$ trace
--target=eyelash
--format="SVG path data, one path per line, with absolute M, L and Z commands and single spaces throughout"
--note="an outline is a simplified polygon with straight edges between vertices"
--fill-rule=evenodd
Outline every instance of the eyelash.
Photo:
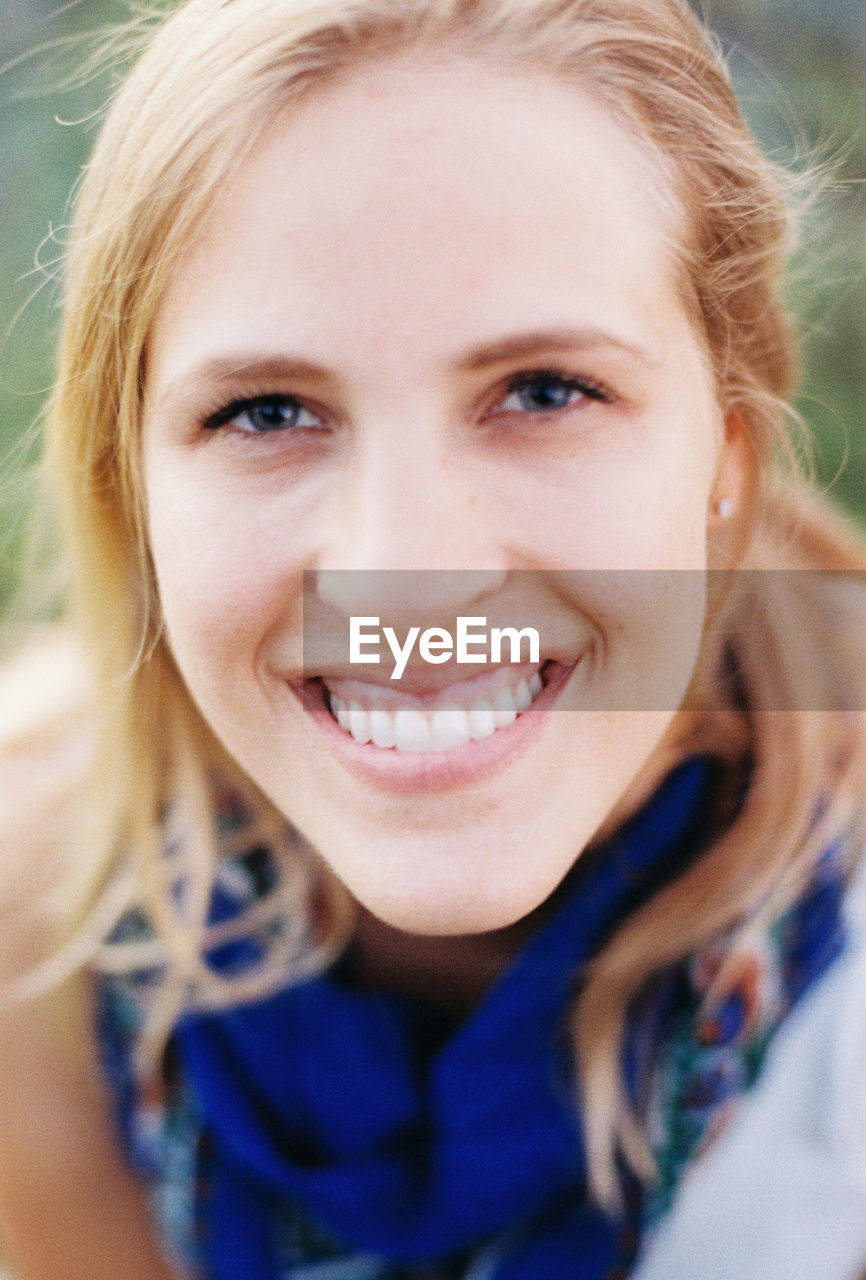
M 540 384 L 545 382 L 558 384 L 560 389 L 570 392 L 579 392 L 581 398 L 603 403 L 610 403 L 614 398 L 612 391 L 596 380 L 567 374 L 557 369 L 545 368 L 521 373 L 513 377 L 507 385 L 506 399 L 525 390 L 535 384 Z M 575 407 L 571 403 L 544 409 L 528 410 L 529 413 L 535 412 L 542 416 L 548 416 L 552 413 Z M 512 411 L 499 410 L 500 414 Z
M 299 398 L 291 395 L 279 393 L 268 393 L 235 398 L 215 411 L 206 413 L 202 416 L 201 427 L 206 431 L 214 431 L 232 424 L 234 419 L 252 411 L 270 407 L 295 409 L 302 414 L 309 411 Z M 272 429 L 272 432 L 251 430 L 235 427 L 234 431 L 239 435 L 246 436 L 277 434 L 279 429 Z M 294 430 L 298 428 L 287 428 Z
M 517 410 L 498 409 L 493 411 L 494 418 L 515 412 L 524 415 L 547 417 L 575 408 L 583 399 L 600 403 L 611 403 L 615 398 L 612 392 L 603 384 L 593 379 L 575 376 L 556 369 L 543 368 L 523 372 L 512 377 L 506 385 L 505 393 L 497 403 L 525 391 L 534 385 L 559 384 L 557 389 L 579 394 L 579 401 L 544 408 Z M 268 393 L 237 397 L 215 410 L 203 413 L 200 424 L 203 431 L 214 432 L 228 426 L 237 436 L 249 438 L 280 434 L 284 431 L 317 430 L 321 428 L 291 426 L 266 430 L 247 429 L 233 425 L 234 419 L 258 409 L 275 408 L 296 410 L 300 415 L 312 412 L 299 397 L 288 394 Z

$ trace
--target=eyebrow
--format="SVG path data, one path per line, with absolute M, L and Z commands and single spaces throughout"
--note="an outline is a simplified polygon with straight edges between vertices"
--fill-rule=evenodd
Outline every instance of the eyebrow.
M 660 357 L 648 348 L 601 329 L 591 328 L 576 330 L 558 328 L 520 334 L 472 348 L 460 360 L 457 367 L 463 371 L 474 371 L 509 360 L 534 356 L 543 351 L 565 353 L 602 347 L 614 347 L 652 368 L 658 367 L 661 363 Z
M 601 329 L 589 328 L 576 330 L 556 328 L 513 335 L 472 347 L 455 362 L 457 372 L 475 372 L 516 359 L 533 357 L 544 353 L 563 354 L 598 348 L 609 347 L 621 351 L 650 368 L 658 368 L 662 362 L 658 355 L 648 348 Z M 241 377 L 256 381 L 279 379 L 285 382 L 298 381 L 320 385 L 340 383 L 340 376 L 324 366 L 299 357 L 279 354 L 263 355 L 258 352 L 209 357 L 183 371 L 172 379 L 156 398 L 153 408 L 157 415 L 175 400 L 185 396 L 191 384 L 213 384 L 228 383 Z
M 286 382 L 296 380 L 316 384 L 334 383 L 336 377 L 325 367 L 301 358 L 276 354 L 272 355 L 251 352 L 209 357 L 181 371 L 158 394 L 150 408 L 157 416 L 176 401 L 185 399 L 192 384 L 216 385 L 233 382 L 241 377 L 255 382 L 278 379 Z

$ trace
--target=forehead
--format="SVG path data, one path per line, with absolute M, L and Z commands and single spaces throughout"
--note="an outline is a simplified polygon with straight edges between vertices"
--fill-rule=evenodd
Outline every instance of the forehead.
M 401 357 L 411 336 L 432 359 L 461 342 L 481 341 L 494 331 L 527 328 L 527 307 L 534 326 L 578 321 L 619 331 L 655 330 L 677 301 L 676 220 L 649 151 L 595 98 L 540 71 L 498 69 L 463 58 L 416 54 L 364 65 L 278 117 L 223 189 L 161 307 L 155 333 L 156 366 L 171 365 L 172 344 L 208 348 L 236 341 L 241 328 L 248 346 L 272 346 L 276 336 L 330 361 L 335 342 L 349 365 L 362 327 L 365 347 L 377 346 L 384 361 L 398 331 Z

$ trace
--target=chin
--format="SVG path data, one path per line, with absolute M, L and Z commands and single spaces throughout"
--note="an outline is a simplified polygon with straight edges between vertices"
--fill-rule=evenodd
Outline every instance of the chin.
M 384 924 L 405 933 L 428 937 L 454 937 L 488 933 L 507 928 L 531 912 L 538 904 L 533 904 L 525 909 L 503 910 L 501 904 L 492 905 L 487 909 L 480 909 L 474 904 L 431 904 L 427 902 L 374 901 L 361 903 Z
M 548 875 L 527 877 L 525 852 L 521 851 L 519 866 L 513 866 L 511 875 L 503 874 L 507 869 L 507 857 L 498 860 L 495 867 L 469 866 L 459 868 L 427 865 L 428 872 L 406 877 L 397 874 L 383 875 L 372 880 L 369 875 L 357 878 L 346 876 L 344 883 L 358 903 L 385 925 L 403 932 L 431 937 L 443 937 L 479 934 L 505 929 L 530 915 L 547 901 L 573 863 L 573 854 L 562 866 L 550 867 Z

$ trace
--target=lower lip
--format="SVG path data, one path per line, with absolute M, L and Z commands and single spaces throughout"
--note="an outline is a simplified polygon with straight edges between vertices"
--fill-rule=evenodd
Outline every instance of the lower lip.
M 319 680 L 288 685 L 321 731 L 331 749 L 347 770 L 363 781 L 395 793 L 456 788 L 480 781 L 496 772 L 531 744 L 540 731 L 545 718 L 577 665 L 554 662 L 542 670 L 546 685 L 534 702 L 509 725 L 480 740 L 474 740 L 445 752 L 400 752 L 357 742 L 337 724 L 326 705 L 324 684 Z

